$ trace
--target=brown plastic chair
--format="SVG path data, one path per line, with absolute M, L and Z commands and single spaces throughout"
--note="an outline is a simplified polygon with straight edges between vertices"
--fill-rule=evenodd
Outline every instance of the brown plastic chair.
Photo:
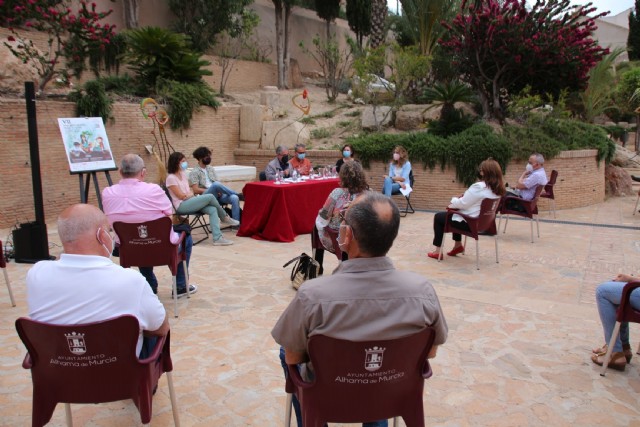
M 471 217 L 460 213 L 456 210 L 452 209 L 448 209 L 446 214 L 444 233 L 457 233 L 465 236 L 465 241 L 464 246 L 466 249 L 466 240 L 467 236 L 475 239 L 476 243 L 476 263 L 478 271 L 479 269 L 479 235 L 494 236 L 496 257 L 496 263 L 499 263 L 498 250 L 498 234 L 495 221 L 497 211 L 500 205 L 501 199 L 499 198 L 494 199 L 486 198 L 482 200 L 480 212 L 478 217 Z M 469 226 L 469 230 L 456 228 L 456 221 L 452 221 L 451 218 L 455 214 L 461 216 Z
M 188 288 L 189 284 L 185 250 L 178 251 L 186 235 L 183 231 L 177 244 L 173 244 L 170 240 L 170 233 L 172 229 L 171 218 L 163 217 L 158 219 L 142 223 L 133 223 L 113 222 L 113 228 L 118 236 L 120 243 L 119 249 L 120 265 L 126 268 L 134 266 L 143 267 L 167 266 L 171 269 L 174 306 L 174 316 L 178 318 L 178 298 L 176 280 L 178 262 L 182 261 L 185 273 L 185 283 Z M 190 299 L 190 295 L 187 289 L 186 295 Z
M 500 209 L 500 218 L 498 228 L 499 230 L 502 217 L 502 215 L 507 215 L 503 232 L 505 234 L 510 213 L 511 214 L 528 218 L 530 219 L 531 229 L 531 242 L 534 243 L 533 226 L 533 219 L 535 215 L 538 238 L 540 238 L 537 202 L 544 187 L 543 185 L 538 185 L 536 188 L 535 194 L 533 199 L 529 201 L 513 196 L 503 196 Z M 509 201 L 514 201 L 525 210 L 523 211 L 515 210 L 507 207 Z
M 288 365 L 286 392 L 295 394 L 300 402 L 304 427 L 321 427 L 328 422 L 348 423 L 367 422 L 401 416 L 408 427 L 421 427 L 425 425 L 423 405 L 423 394 L 424 380 L 433 374 L 427 357 L 435 340 L 435 329 L 428 327 L 417 333 L 392 340 L 375 340 L 356 342 L 315 335 L 309 339 L 309 355 L 314 368 L 314 381 L 303 382 L 296 365 Z M 285 426 L 290 426 L 292 396 L 288 396 Z
M 12 306 L 14 307 L 16 306 L 11 286 L 6 266 L 6 263 L 4 255 L 2 241 L 0 241 L 0 269 L 2 269 L 7 288 Z
M 605 377 L 606 370 L 610 361 L 614 345 L 620 330 L 621 323 L 625 322 L 640 323 L 640 309 L 633 308 L 630 302 L 631 292 L 640 287 L 640 282 L 629 282 L 623 287 L 621 300 L 616 313 L 616 322 L 603 363 L 600 375 Z M 640 344 L 636 353 L 640 355 Z
M 556 218 L 555 200 L 554 193 L 554 186 L 556 182 L 558 174 L 557 170 L 552 170 L 548 183 L 544 186 L 544 190 L 540 195 L 540 197 L 549 199 L 549 213 L 551 213 L 551 206 L 553 206 L 553 210 L 554 218 Z
M 139 332 L 139 322 L 134 316 L 126 315 L 103 321 L 86 324 L 61 326 L 38 322 L 23 317 L 15 320 L 16 329 L 28 352 L 23 362 L 23 368 L 31 370 L 33 390 L 32 427 L 41 427 L 49 422 L 58 403 L 64 403 L 68 427 L 72 425 L 70 404 L 100 403 L 132 399 L 139 411 L 142 424 L 148 424 L 152 416 L 152 394 L 162 374 L 166 371 L 175 425 L 180 426 L 171 372 L 173 368 L 170 353 L 170 334 L 159 338 L 149 358 L 140 360 L 135 353 Z

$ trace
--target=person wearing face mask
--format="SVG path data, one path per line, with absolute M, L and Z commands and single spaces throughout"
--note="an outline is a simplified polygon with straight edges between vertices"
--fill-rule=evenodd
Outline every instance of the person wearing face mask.
M 240 210 L 239 201 L 243 198 L 239 194 L 227 187 L 217 180 L 216 174 L 214 168 L 210 165 L 211 161 L 211 151 L 206 147 L 203 146 L 198 148 L 193 152 L 193 156 L 198 162 L 198 167 L 193 169 L 190 173 L 188 179 L 194 194 L 213 194 L 216 198 L 220 205 L 231 204 L 231 217 L 235 220 L 240 221 Z
M 63 250 L 58 261 L 39 261 L 28 271 L 26 279 L 29 316 L 32 320 L 61 325 L 69 325 L 101 321 L 123 315 L 133 315 L 138 319 L 140 330 L 136 353 L 141 358 L 147 357 L 155 342 L 155 337 L 166 335 L 170 328 L 164 306 L 152 292 L 144 277 L 136 270 L 121 267 L 110 260 L 115 237 L 111 233 L 108 218 L 98 208 L 87 204 L 76 204 L 64 210 L 58 218 L 57 227 Z
M 180 215 L 188 215 L 198 213 L 203 213 L 209 215 L 209 222 L 213 238 L 213 246 L 225 246 L 232 245 L 233 241 L 224 238 L 220 230 L 220 222 L 228 223 L 233 226 L 239 225 L 239 222 L 229 217 L 212 194 L 204 194 L 196 196 L 190 187 L 186 172 L 188 164 L 184 155 L 179 152 L 174 152 L 169 157 L 167 167 L 168 175 L 166 181 L 166 185 L 173 203 L 176 213 Z
M 433 327 L 436 332 L 434 343 L 428 358 L 436 357 L 437 346 L 445 343 L 448 332 L 446 321 L 433 286 L 423 277 L 415 273 L 396 270 L 391 259 L 386 256 L 398 234 L 400 220 L 398 208 L 391 198 L 375 192 L 367 191 L 353 202 L 343 215 L 338 238 L 341 250 L 348 253 L 348 260 L 341 262 L 331 276 L 324 276 L 305 282 L 278 320 L 271 333 L 275 341 L 281 346 L 280 357 L 286 374 L 286 364 L 306 365 L 306 372 L 312 371 L 312 366 L 308 364 L 307 344 L 310 336 L 320 334 L 334 338 L 353 341 L 384 340 L 397 338 L 418 332 L 427 326 Z M 387 426 L 386 420 L 363 423 L 364 426 Z M 300 426 L 300 407 L 294 395 L 294 409 Z
M 269 162 L 264 172 L 266 180 L 271 181 L 275 181 L 277 172 L 282 172 L 284 178 L 290 177 L 292 170 L 291 164 L 289 162 L 289 151 L 287 147 L 281 145 L 276 148 L 276 157 Z
M 525 170 L 519 178 L 515 188 L 510 188 L 507 193 L 508 195 L 512 195 L 528 201 L 533 199 L 538 185 L 546 185 L 548 181 L 544 167 L 544 157 L 538 153 L 533 153 L 529 158 Z
M 393 153 L 393 158 L 389 166 L 389 174 L 382 177 L 384 179 L 382 192 L 387 196 L 400 193 L 400 189 L 406 189 L 406 187 L 410 182 L 411 164 L 408 160 L 408 152 L 403 146 L 395 146 Z
M 472 217 L 476 217 L 480 214 L 480 210 L 482 202 L 485 198 L 496 199 L 502 197 L 505 193 L 502 170 L 498 162 L 492 159 L 487 159 L 480 164 L 478 171 L 478 181 L 469 187 L 461 197 L 453 197 L 448 207 L 451 209 L 457 209 L 461 213 Z M 436 249 L 426 254 L 430 258 L 443 259 L 442 246 L 447 212 L 439 212 L 434 215 L 433 226 L 434 232 L 433 245 Z M 449 256 L 454 256 L 465 251 L 461 241 L 461 234 L 453 233 L 454 248 L 446 254 Z M 452 221 L 456 221 L 456 228 L 465 230 L 469 230 L 468 225 L 460 215 L 452 215 Z
M 115 222 L 134 223 L 141 223 L 172 215 L 172 205 L 162 188 L 158 184 L 144 182 L 146 171 L 143 159 L 135 154 L 126 154 L 121 160 L 119 172 L 122 178 L 117 184 L 105 188 L 102 193 L 103 209 L 108 218 L 111 225 Z M 186 279 L 183 264 L 179 262 L 176 277 L 177 290 L 179 297 L 186 296 Z M 139 267 L 140 273 L 145 277 L 153 292 L 157 294 L 158 282 L 152 267 Z M 186 250 L 187 264 L 189 266 L 193 243 L 192 237 L 189 233 L 185 239 L 182 249 Z M 173 244 L 177 243 L 180 235 L 170 229 L 170 239 Z M 197 285 L 189 284 L 189 293 L 197 293 Z
M 341 150 L 342 154 L 342 158 L 337 161 L 336 164 L 336 172 L 340 173 L 340 169 L 343 164 L 353 161 L 355 152 L 353 148 L 350 144 L 347 144 L 343 146 Z
M 306 156 L 306 148 L 305 144 L 300 143 L 295 145 L 295 157 L 291 158 L 289 162 L 292 168 L 297 171 L 301 175 L 309 175 L 312 168 L 310 160 Z

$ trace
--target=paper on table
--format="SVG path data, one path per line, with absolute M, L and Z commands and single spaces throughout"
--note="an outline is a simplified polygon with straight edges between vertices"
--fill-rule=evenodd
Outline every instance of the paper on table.
M 412 189 L 410 185 L 409 184 L 405 184 L 405 188 L 400 187 L 400 191 L 402 195 L 407 196 L 412 192 Z

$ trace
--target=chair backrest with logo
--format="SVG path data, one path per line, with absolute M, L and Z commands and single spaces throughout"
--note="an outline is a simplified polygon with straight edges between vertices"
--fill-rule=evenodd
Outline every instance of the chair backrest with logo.
M 135 353 L 139 334 L 139 322 L 134 316 L 126 315 L 104 321 L 78 325 L 56 325 L 20 318 L 15 321 L 16 329 L 28 352 L 22 367 L 31 370 L 33 385 L 33 426 L 43 426 L 50 420 L 57 403 L 98 403 L 132 399 L 139 409 L 142 422 L 147 424 L 151 418 L 152 391 L 162 373 L 172 371 L 172 365 L 169 350 L 169 335 L 160 338 L 151 356 L 140 361 Z
M 319 335 L 312 336 L 309 341 L 309 354 L 314 370 L 314 379 L 312 383 L 304 383 L 293 365 L 288 366 L 290 382 L 287 391 L 294 390 L 301 404 L 303 416 L 303 425 L 310 427 L 321 426 L 327 422 L 337 422 L 350 423 L 372 421 L 402 416 L 407 426 L 424 426 L 423 403 L 423 393 L 424 379 L 431 377 L 431 369 L 427 358 L 435 338 L 435 330 L 429 326 L 417 333 L 392 340 L 375 340 L 359 342 L 342 340 Z

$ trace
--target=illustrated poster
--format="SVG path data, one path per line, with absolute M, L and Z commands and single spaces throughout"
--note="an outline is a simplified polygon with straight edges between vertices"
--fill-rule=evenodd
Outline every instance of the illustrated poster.
M 59 118 L 58 122 L 69 164 L 70 171 L 80 173 L 101 170 L 111 170 L 116 169 L 103 121 L 101 117 L 93 117 L 91 118 Z

